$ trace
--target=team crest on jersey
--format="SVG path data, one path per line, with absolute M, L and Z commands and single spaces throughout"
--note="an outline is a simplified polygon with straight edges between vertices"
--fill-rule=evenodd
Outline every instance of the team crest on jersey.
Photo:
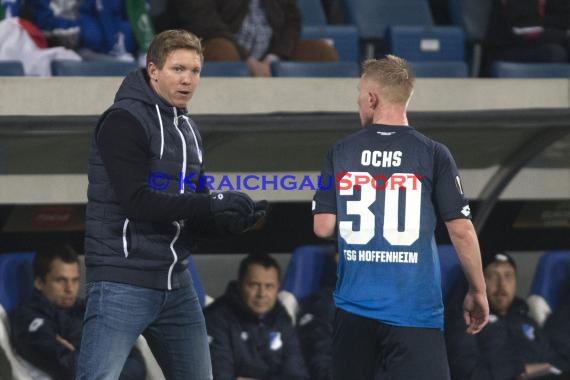
M 527 338 L 528 339 L 534 341 L 535 339 L 535 330 L 533 326 L 525 323 L 521 327 L 524 334 Z
M 269 345 L 271 350 L 276 351 L 278 350 L 282 347 L 283 343 L 281 336 L 281 332 L 275 331 L 273 331 L 269 333 Z
M 42 318 L 35 318 L 30 324 L 28 328 L 29 332 L 36 332 L 44 323 L 44 319 Z

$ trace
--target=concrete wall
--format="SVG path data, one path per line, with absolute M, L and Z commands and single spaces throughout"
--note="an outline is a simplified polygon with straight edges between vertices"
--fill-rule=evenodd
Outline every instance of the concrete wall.
M 356 112 L 357 79 L 289 78 L 206 78 L 201 81 L 200 86 L 189 108 L 191 114 L 234 114 L 263 113 L 287 111 L 294 112 L 336 111 L 341 112 Z M 415 94 L 410 105 L 411 111 L 443 111 L 570 107 L 570 80 L 560 79 L 421 79 L 417 80 Z M 11 77 L 0 77 L 0 115 L 97 115 L 109 107 L 122 78 L 100 77 L 61 77 L 57 78 Z

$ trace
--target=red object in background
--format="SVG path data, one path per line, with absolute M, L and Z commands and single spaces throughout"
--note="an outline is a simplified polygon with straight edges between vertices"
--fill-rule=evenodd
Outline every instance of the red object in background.
M 37 47 L 42 49 L 47 48 L 47 41 L 44 36 L 38 28 L 32 23 L 22 18 L 18 18 L 18 21 L 22 28 L 25 29 L 28 34 L 32 39 Z
M 73 211 L 73 207 L 41 207 L 33 217 L 31 222 L 32 228 L 51 229 L 59 229 L 63 227 L 70 222 L 72 217 Z

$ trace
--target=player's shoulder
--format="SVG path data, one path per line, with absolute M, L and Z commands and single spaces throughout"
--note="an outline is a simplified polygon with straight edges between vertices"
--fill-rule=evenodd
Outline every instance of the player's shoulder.
M 415 129 L 413 129 L 410 135 L 420 143 L 424 145 L 431 150 L 436 154 L 449 154 L 449 150 L 445 144 L 426 135 L 420 132 Z
M 350 134 L 339 140 L 332 146 L 335 147 L 342 147 L 352 143 L 358 142 L 361 139 L 366 137 L 364 136 L 368 133 L 367 132 L 366 128 L 363 128 L 359 130 Z

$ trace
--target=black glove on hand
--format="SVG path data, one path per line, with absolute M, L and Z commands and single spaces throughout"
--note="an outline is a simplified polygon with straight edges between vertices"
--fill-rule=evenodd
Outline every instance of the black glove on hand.
M 253 201 L 247 194 L 235 191 L 228 191 L 224 192 L 211 194 L 210 207 L 214 221 L 215 228 L 220 235 L 232 234 L 238 234 L 244 232 L 255 223 L 256 205 Z

